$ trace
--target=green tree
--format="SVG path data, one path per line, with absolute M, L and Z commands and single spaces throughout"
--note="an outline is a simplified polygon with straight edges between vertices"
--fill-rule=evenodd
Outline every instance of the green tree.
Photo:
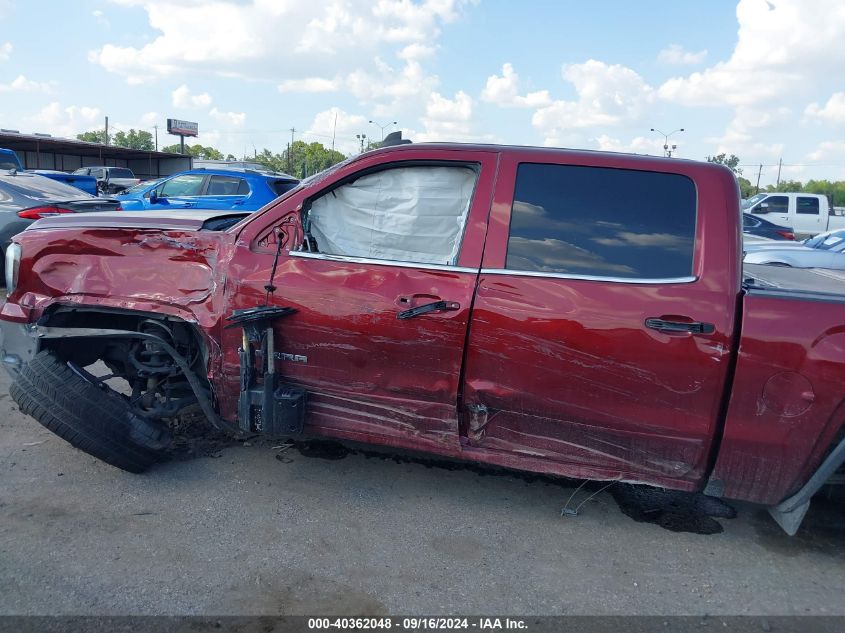
M 113 135 L 112 144 L 116 146 L 134 149 L 150 151 L 154 150 L 154 143 L 153 136 L 149 131 L 130 129 L 129 132 L 119 131 Z
M 720 153 L 722 154 L 711 156 L 707 156 L 705 161 L 712 163 L 724 165 L 733 171 L 735 175 L 740 176 L 743 170 L 739 168 L 740 160 L 736 155 L 732 154 L 729 156 L 725 153 Z
M 778 185 L 769 185 L 765 188 L 767 192 L 800 192 L 804 191 L 803 185 L 800 181 L 794 180 L 782 180 Z
M 100 130 L 90 131 L 79 134 L 76 137 L 78 140 L 87 142 L 105 144 L 106 140 L 106 134 L 104 129 Z
M 210 146 L 203 146 L 199 144 L 189 145 L 185 145 L 186 154 L 198 159 L 209 160 L 224 160 L 224 155 L 220 151 Z M 162 147 L 161 152 L 180 153 L 180 143 Z
M 747 179 L 739 175 L 737 178 L 739 184 L 741 196 L 744 199 L 750 197 L 756 193 L 756 187 Z
M 304 178 L 317 173 L 345 159 L 345 155 L 338 151 L 326 148 L 320 142 L 307 143 L 301 140 L 294 142 L 292 146 L 278 155 L 265 148 L 252 159 L 271 170 L 285 172 L 300 178 Z

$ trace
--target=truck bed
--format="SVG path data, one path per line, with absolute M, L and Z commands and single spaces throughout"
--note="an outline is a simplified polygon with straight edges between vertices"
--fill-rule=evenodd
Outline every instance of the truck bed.
M 807 269 L 759 264 L 743 264 L 743 284 L 749 292 L 773 294 L 780 296 L 793 296 L 800 299 L 845 302 L 845 271 L 825 269 Z

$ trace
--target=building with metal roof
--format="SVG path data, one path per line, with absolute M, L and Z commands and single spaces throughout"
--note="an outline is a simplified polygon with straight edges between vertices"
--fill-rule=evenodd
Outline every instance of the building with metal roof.
M 0 129 L 0 147 L 15 151 L 26 169 L 51 169 L 70 172 L 84 166 L 104 166 L 127 167 L 140 179 L 157 178 L 192 168 L 192 157 L 183 154 L 132 149 L 40 134 L 22 134 L 13 130 Z

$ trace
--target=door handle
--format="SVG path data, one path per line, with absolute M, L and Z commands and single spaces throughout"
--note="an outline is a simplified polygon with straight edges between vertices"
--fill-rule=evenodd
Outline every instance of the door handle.
M 715 327 L 712 323 L 696 322 L 689 322 L 669 320 L 658 318 L 647 318 L 644 323 L 646 327 L 660 332 L 669 333 L 675 332 L 680 333 L 705 334 L 710 334 L 715 331 Z
M 404 320 L 432 312 L 437 311 L 454 311 L 460 309 L 460 303 L 441 300 L 414 307 L 397 313 L 397 319 Z

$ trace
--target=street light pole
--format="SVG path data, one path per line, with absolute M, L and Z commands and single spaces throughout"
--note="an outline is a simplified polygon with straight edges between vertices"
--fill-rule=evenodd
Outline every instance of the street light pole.
M 672 157 L 672 154 L 677 147 L 677 144 L 673 144 L 670 146 L 669 142 L 669 138 L 674 134 L 685 131 L 685 128 L 680 128 L 673 131 L 667 134 L 656 128 L 651 128 L 651 132 L 656 132 L 659 134 L 664 136 L 664 143 L 663 148 L 665 157 Z
M 375 121 L 371 120 L 368 122 L 380 128 L 381 132 L 381 141 L 384 142 L 384 130 L 388 127 L 392 125 L 397 125 L 397 121 L 393 121 L 386 124 L 382 125 Z
M 364 145 L 367 138 L 366 134 L 361 133 L 363 134 L 356 134 L 356 138 L 359 139 L 360 143 L 360 152 L 363 153 L 364 151 Z

